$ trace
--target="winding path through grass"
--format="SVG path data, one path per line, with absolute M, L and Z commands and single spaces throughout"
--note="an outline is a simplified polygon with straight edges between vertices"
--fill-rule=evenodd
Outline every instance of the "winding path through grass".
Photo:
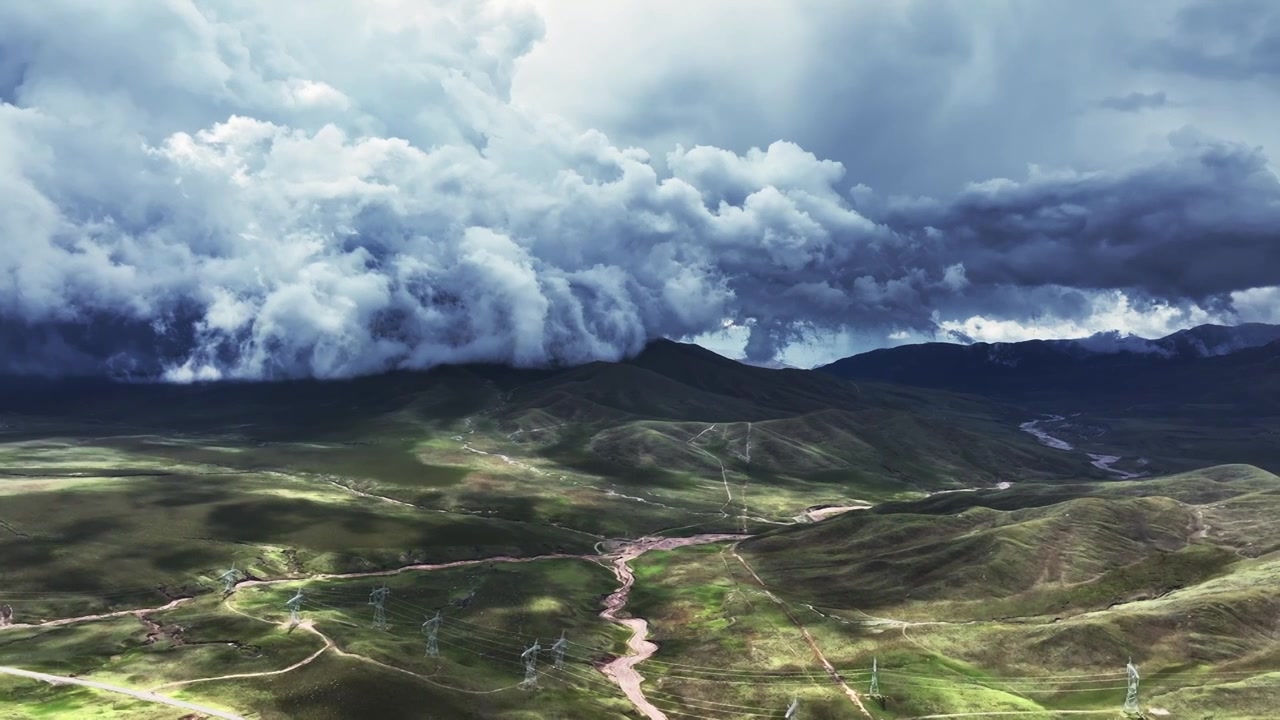
M 20 677 L 42 681 L 55 685 L 74 685 L 127 696 L 146 702 L 166 705 L 225 720 L 246 720 L 245 716 L 164 696 L 151 691 L 137 690 L 111 684 L 95 681 L 31 671 L 10 667 L 0 666 L 0 673 Z

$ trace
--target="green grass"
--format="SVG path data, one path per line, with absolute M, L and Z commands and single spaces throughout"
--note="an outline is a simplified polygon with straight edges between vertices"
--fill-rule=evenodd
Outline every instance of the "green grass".
M 637 583 L 628 609 L 650 621 L 651 639 L 660 646 L 654 658 L 639 667 L 646 679 L 645 694 L 657 707 L 671 711 L 683 709 L 712 717 L 734 716 L 736 710 L 781 714 L 794 696 L 801 700 L 806 718 L 852 718 L 850 705 L 824 675 L 798 630 L 791 624 L 784 612 L 761 592 L 723 544 L 649 553 L 634 562 Z
M 409 716 L 436 719 L 486 720 L 490 718 L 505 720 L 533 720 L 543 718 L 566 720 L 588 717 L 609 720 L 629 717 L 625 700 L 578 692 L 571 686 L 548 678 L 534 694 L 513 690 L 487 695 L 473 695 L 453 690 L 443 681 L 436 684 L 384 671 L 361 661 L 326 654 L 314 663 L 290 675 L 287 680 L 266 678 L 240 682 L 235 689 L 236 696 L 263 698 L 258 714 L 264 720 L 349 720 L 372 717 L 396 718 Z
M 352 580 L 314 581 L 248 588 L 232 596 L 238 608 L 258 617 L 280 621 L 288 617 L 284 602 L 301 588 L 322 625 L 331 618 L 338 624 L 332 631 L 335 640 L 366 644 L 366 650 L 419 660 L 423 648 L 418 629 L 426 617 L 440 610 L 447 620 L 443 636 L 465 636 L 474 625 L 479 649 L 496 648 L 493 653 L 501 656 L 541 638 L 544 644 L 564 630 L 579 644 L 607 652 L 621 650 L 619 628 L 598 618 L 599 600 L 617 585 L 610 571 L 590 561 L 565 559 L 513 564 L 489 563 L 428 572 L 408 572 L 387 577 Z M 391 633 L 371 631 L 372 608 L 368 604 L 371 589 L 384 583 L 392 590 L 388 605 Z M 451 603 L 475 590 L 474 600 L 463 610 Z
M 1151 707 L 1210 712 L 1226 717 L 1262 717 L 1276 706 L 1259 700 L 1258 683 L 1280 665 L 1275 619 L 1280 613 L 1280 560 L 1272 552 L 1271 526 L 1262 520 L 1280 510 L 1280 478 L 1254 468 L 1229 466 L 1153 480 L 1058 486 L 1016 486 L 1010 490 L 937 496 L 916 502 L 894 503 L 811 526 L 779 530 L 743 543 L 741 551 L 771 588 L 803 617 L 824 647 L 829 643 L 853 667 L 863 666 L 874 653 L 885 670 L 880 684 L 898 703 L 893 715 L 951 712 L 991 712 L 1029 703 L 1045 709 L 1104 709 L 1123 697 L 1123 665 L 1131 655 L 1144 671 L 1144 696 Z M 1066 679 L 1056 683 L 1043 678 L 1100 674 L 1120 673 L 1097 681 Z M 1223 704 L 1208 708 L 1194 704 L 1211 696 Z
M 559 528 L 463 514 L 430 513 L 361 498 L 323 483 L 273 474 L 177 474 L 159 477 L 109 478 L 65 488 L 56 487 L 7 496 L 0 508 L 0 521 L 22 533 L 0 533 L 0 571 L 5 572 L 7 599 L 23 619 L 40 619 L 100 609 L 164 604 L 164 593 L 177 596 L 198 592 L 233 562 L 266 578 L 290 572 L 349 571 L 393 567 L 412 562 L 432 562 L 492 556 L 589 551 L 594 539 Z
M 638 580 L 627 610 L 650 619 L 659 654 L 640 668 L 655 705 L 714 718 L 742 710 L 779 714 L 796 695 L 806 718 L 852 717 L 850 704 L 820 669 L 796 619 L 855 686 L 863 687 L 872 657 L 879 658 L 889 704 L 878 715 L 1115 707 L 1114 692 L 1038 692 L 1016 678 L 1119 668 L 1133 652 L 1152 696 L 1183 712 L 1208 698 L 1179 687 L 1189 676 L 1233 713 L 1260 707 L 1259 690 L 1208 681 L 1269 673 L 1280 665 L 1275 635 L 1278 478 L 1250 467 L 1229 466 L 1153 480 L 1092 483 L 1084 454 L 1047 449 L 1016 428 L 1023 412 L 970 397 L 749 368 L 682 346 L 661 343 L 630 362 L 535 372 L 473 367 L 330 383 L 168 386 L 57 385 L 20 390 L 6 406 L 0 438 L 0 601 L 14 604 L 19 623 L 104 610 L 156 607 L 179 595 L 197 598 L 174 610 L 65 627 L 0 631 L 0 664 L 91 676 L 131 687 L 287 667 L 323 647 L 318 634 L 280 626 L 289 592 L 303 586 L 314 601 L 303 613 L 340 648 L 282 677 L 200 683 L 171 691 L 179 697 L 275 718 L 396 717 L 412 710 L 447 718 L 636 717 L 620 693 L 589 665 L 623 649 L 626 633 L 596 615 L 616 583 L 609 571 L 580 559 L 480 565 L 390 577 L 389 631 L 371 629 L 368 594 L 376 580 L 295 582 L 240 590 L 230 600 L 255 620 L 223 607 L 216 579 L 230 564 L 265 579 L 509 555 L 586 554 L 603 538 L 732 531 L 759 533 L 741 551 L 783 604 L 776 603 L 722 545 L 648 554 L 634 563 Z M 0 716 L 85 717 L 169 717 L 173 714 L 100 693 L 1 678 Z M 571 673 L 546 676 L 538 693 L 509 690 L 523 677 L 516 653 L 537 637 L 545 647 L 562 629 L 579 645 Z M 425 658 L 418 625 L 440 606 L 458 623 L 442 633 L 442 660 Z M 780 528 L 811 506 L 880 502 L 875 510 Z M 935 489 L 993 485 L 1013 480 L 1011 489 L 924 496 Z M 474 587 L 476 599 L 464 610 L 451 604 Z M 886 619 L 949 624 L 868 623 L 868 614 Z
M 231 597 L 237 608 L 253 616 L 283 622 L 288 618 L 283 602 L 300 587 L 308 598 L 302 615 L 335 641 L 339 649 L 428 678 L 420 680 L 401 675 L 420 686 L 408 695 L 445 696 L 444 707 L 463 707 L 458 698 L 477 692 L 469 712 L 491 714 L 459 715 L 466 717 L 520 717 L 519 712 L 535 711 L 549 717 L 620 716 L 618 694 L 590 667 L 589 660 L 620 650 L 625 636 L 618 627 L 599 618 L 597 599 L 614 588 L 613 574 L 596 564 L 575 560 L 554 560 L 515 565 L 496 564 L 424 573 L 407 573 L 385 578 L 392 595 L 387 603 L 388 628 L 383 630 L 372 628 L 372 608 L 367 604 L 371 587 L 379 581 L 327 581 L 249 588 Z M 543 665 L 545 691 L 532 696 L 513 687 L 524 678 L 519 654 L 537 639 L 545 649 L 562 631 L 575 643 L 568 659 L 568 671 L 558 672 Z M 426 657 L 419 625 L 438 609 L 445 618 L 439 633 L 441 655 L 437 658 Z M 342 677 L 340 694 L 360 695 L 363 691 L 360 672 Z M 451 604 L 474 588 L 475 598 L 465 609 Z M 342 714 L 317 717 L 363 717 L 361 708 Z M 303 630 L 294 630 L 291 635 L 309 635 Z M 381 668 L 380 676 L 396 676 Z M 407 701 L 395 712 L 404 713 Z M 573 689 L 584 685 L 588 692 Z
M 56 687 L 46 683 L 8 676 L 0 676 L 0 696 L 6 720 L 57 720 L 61 718 L 75 718 L 79 720 L 116 720 L 123 717 L 132 720 L 171 720 L 178 716 L 172 708 L 131 699 L 121 695 L 72 686 Z
M 769 582 L 790 586 L 820 607 L 911 613 L 912 603 L 928 602 L 930 611 L 952 620 L 1082 612 L 1139 595 L 1157 593 L 1215 575 L 1236 556 L 1224 548 L 1189 546 L 1194 513 L 1168 498 L 1077 498 L 1046 507 L 1004 512 L 975 506 L 955 515 L 862 512 L 848 514 L 814 526 L 780 531 L 745 544 L 743 548 L 761 563 L 761 573 Z
M 183 680 L 278 670 L 299 662 L 324 646 L 321 638 L 305 629 L 287 627 L 283 603 L 300 585 L 311 598 L 303 614 L 352 658 L 330 650 L 308 665 L 276 678 L 223 680 L 164 690 L 167 694 L 194 702 L 228 708 L 257 717 L 364 718 L 370 707 L 382 707 L 395 718 L 425 706 L 452 717 L 625 717 L 625 700 L 590 666 L 590 660 L 620 650 L 626 633 L 598 617 L 598 598 L 614 589 L 613 574 L 599 565 L 574 559 L 511 565 L 484 565 L 433 572 L 407 573 L 386 578 L 394 593 L 388 603 L 389 628 L 372 629 L 368 593 L 375 580 L 315 582 L 243 589 L 228 599 L 245 615 L 231 613 L 212 595 L 169 611 L 146 615 L 156 630 L 133 616 L 58 628 L 8 630 L 0 635 L 0 663 L 56 674 L 69 674 L 133 688 L 148 688 Z M 541 689 L 531 694 L 513 687 L 523 678 L 518 654 L 536 638 L 546 647 L 563 631 L 575 642 L 567 671 L 553 671 L 543 658 Z M 30 717 L 57 717 L 59 712 L 91 717 L 106 693 L 68 692 L 50 700 L 36 682 L 20 681 L 12 698 L 23 703 L 52 701 L 48 716 L 34 710 Z M 441 658 L 425 658 L 419 625 L 427 614 L 442 606 L 447 619 L 440 633 Z M 450 603 L 473 587 L 477 590 L 474 602 L 462 610 Z M 120 717 L 131 717 L 132 704 L 106 703 Z M 397 694 L 374 699 L 369 696 L 377 688 L 397 688 Z M 137 717 L 172 717 L 146 707 Z

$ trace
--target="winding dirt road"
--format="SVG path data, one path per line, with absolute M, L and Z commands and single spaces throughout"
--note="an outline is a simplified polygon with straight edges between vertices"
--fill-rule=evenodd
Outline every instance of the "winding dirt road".
M 175 599 L 160 607 L 114 611 L 106 613 L 51 620 L 39 623 L 25 623 L 11 624 L 0 626 L 0 631 L 22 629 L 60 627 L 95 621 L 125 617 L 132 615 L 141 619 L 143 615 L 170 610 L 194 599 L 189 597 Z
M 324 573 L 301 576 L 290 576 L 267 580 L 243 580 L 235 584 L 235 588 L 267 586 L 288 583 L 322 580 L 344 580 L 398 575 L 407 572 L 433 571 L 492 563 L 526 563 L 544 560 L 563 559 L 575 559 L 591 561 L 598 558 L 594 555 L 553 553 L 523 557 L 502 556 L 454 561 L 434 564 L 413 564 L 387 570 L 354 572 L 350 573 Z
M 320 634 L 325 644 L 311 655 L 288 667 L 279 670 L 234 674 L 177 681 L 168 683 L 151 688 L 148 692 L 153 693 L 163 689 L 178 687 L 201 683 L 234 679 L 258 678 L 284 674 L 308 665 L 325 652 L 336 647 L 331 639 L 324 635 Z
M 42 681 L 55 685 L 75 685 L 132 697 L 142 701 L 166 705 L 225 720 L 247 720 L 244 716 L 172 698 L 149 691 L 135 690 L 111 684 L 77 678 L 61 676 L 31 671 L 10 667 L 0 666 L 0 673 L 25 678 Z

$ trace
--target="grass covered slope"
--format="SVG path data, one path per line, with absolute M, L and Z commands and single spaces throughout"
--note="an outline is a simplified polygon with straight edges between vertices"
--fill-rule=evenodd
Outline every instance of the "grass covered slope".
M 821 373 L 795 370 L 773 370 L 739 364 L 698 347 L 663 341 L 651 344 L 639 357 L 624 363 L 594 363 L 513 388 L 496 417 L 502 427 L 518 431 L 517 440 L 538 446 L 546 457 L 571 466 L 609 472 L 635 467 L 700 472 L 717 469 L 716 459 L 688 446 L 698 441 L 724 462 L 759 479 L 857 483 L 873 478 L 888 479 L 901 490 L 995 482 L 1028 476 L 1057 477 L 1085 473 L 1087 463 L 1044 447 L 1016 429 L 1018 414 L 1008 408 L 957 395 L 845 382 Z
M 808 598 L 821 607 L 842 608 L 851 598 L 862 611 L 911 611 L 909 606 L 928 602 L 930 614 L 945 607 L 948 620 L 1080 612 L 1146 593 L 1155 593 L 1212 575 L 1235 555 L 1229 551 L 1191 545 L 1198 526 L 1194 512 L 1167 498 L 1086 498 L 1065 501 L 1047 507 L 1007 512 L 977 507 L 952 515 L 853 513 L 816 526 L 813 533 L 778 534 L 743 546 L 761 562 L 763 577 L 784 564 L 787 584 L 815 586 Z M 801 542 L 813 555 L 788 553 Z M 773 571 L 772 578 L 780 580 L 781 571 Z
M 599 618 L 595 599 L 615 586 L 611 572 L 582 560 L 551 560 L 521 564 L 468 567 L 388 576 L 387 629 L 372 628 L 368 600 L 372 580 L 329 580 L 246 586 L 227 598 L 208 595 L 170 610 L 53 628 L 15 628 L 0 633 L 0 664 L 132 688 L 153 689 L 173 697 L 266 720 L 293 718 L 365 718 L 373 707 L 393 718 L 418 716 L 460 718 L 524 718 L 625 717 L 627 706 L 621 695 L 591 668 L 590 661 L 620 647 L 620 629 Z M 143 704 L 135 710 L 110 694 L 61 693 L 52 698 L 41 684 L 24 682 L 0 699 L 0 717 L 178 717 Z M 576 642 L 558 673 L 544 664 L 538 694 L 514 687 L 524 678 L 519 653 L 540 637 L 544 645 L 563 631 Z M 438 609 L 443 611 L 438 657 L 426 657 L 420 623 Z M 300 588 L 307 594 L 302 624 L 290 628 L 284 601 Z M 59 710 L 51 715 L 24 714 L 28 705 L 51 699 Z M 475 601 L 460 609 L 452 602 L 475 588 Z M 116 714 L 97 714 L 110 707 Z
M 885 504 L 871 511 L 853 512 L 817 525 L 781 529 L 743 542 L 739 551 L 771 590 L 812 622 L 841 633 L 878 654 L 887 677 L 908 685 L 927 676 L 967 683 L 978 677 L 985 687 L 1037 691 L 1016 693 L 1046 708 L 1087 708 L 1115 701 L 1116 693 L 1091 693 L 1087 682 L 1019 686 L 1017 679 L 1104 676 L 1132 657 L 1144 670 L 1144 697 L 1151 708 L 1228 717 L 1269 717 L 1280 711 L 1280 700 L 1263 698 L 1262 689 L 1275 684 L 1280 662 L 1280 537 L 1269 520 L 1280 513 L 1280 477 L 1249 466 L 1227 466 L 1153 480 L 1061 486 L 1018 486 L 1002 491 L 938 495 L 919 502 Z M 938 707 L 961 713 L 964 700 L 954 696 Z M 974 700 L 968 711 L 994 711 L 987 700 Z
M 21 477 L 30 469 L 47 474 L 48 452 L 28 468 L 16 444 L 61 439 L 82 449 L 99 448 L 118 462 L 196 464 L 227 470 L 282 473 L 319 479 L 415 505 L 568 526 L 596 534 L 652 531 L 680 524 L 673 513 L 714 513 L 731 501 L 738 516 L 761 514 L 697 482 L 703 478 L 743 488 L 781 521 L 805 509 L 804 497 L 818 504 L 911 497 L 927 489 L 993 484 L 1006 480 L 1079 476 L 1090 473 L 1086 458 L 1044 447 L 1015 427 L 1022 414 L 1005 407 L 953 394 L 849 383 L 822 373 L 749 367 L 691 345 L 660 341 L 631 360 L 539 372 L 476 365 L 330 382 L 300 381 L 258 384 L 122 385 L 91 381 L 0 380 L 0 440 L 14 448 L 0 460 L 0 473 Z M 651 503 L 629 502 L 640 523 L 632 527 L 609 520 L 624 494 Z M 582 495 L 588 485 L 598 488 L 593 498 Z
M 822 374 L 747 367 L 689 346 L 659 342 L 631 361 L 534 372 L 488 367 L 453 368 L 336 382 L 162 386 L 75 383 L 0 389 L 0 602 L 14 605 L 18 624 L 68 618 L 67 624 L 3 628 L 0 663 L 92 677 L 132 687 L 295 667 L 286 673 L 174 686 L 174 696 L 269 717 L 344 718 L 432 706 L 451 717 L 634 717 L 618 689 L 590 665 L 622 651 L 623 632 L 597 615 L 618 581 L 595 555 L 606 539 L 730 532 L 760 535 L 734 551 L 729 544 L 646 554 L 634 562 L 637 581 L 625 611 L 652 619 L 660 654 L 640 665 L 655 703 L 678 713 L 730 718 L 738 710 L 780 715 L 794 694 L 803 700 L 805 717 L 849 717 L 850 699 L 815 661 L 810 636 L 853 683 L 876 656 L 899 688 L 918 679 L 909 700 L 897 695 L 888 715 L 1107 706 L 1113 698 L 1072 691 L 1046 697 L 1017 687 L 1014 677 L 1108 671 L 1130 651 L 1172 691 L 1175 675 L 1255 679 L 1276 663 L 1274 609 L 1277 479 L 1253 467 L 1233 466 L 1138 482 L 1086 483 L 1087 456 L 1044 447 L 1017 427 L 1023 413 L 963 395 L 845 382 Z M 532 700 L 509 688 L 523 678 L 519 651 L 537 638 L 545 652 L 560 630 L 569 631 L 574 663 Z M 480 562 L 386 576 L 393 591 L 387 631 L 371 628 L 371 571 L 456 560 Z M 441 633 L 443 661 L 429 664 L 420 625 L 441 605 L 460 622 Z M 851 506 L 861 499 L 882 504 L 816 524 L 796 520 L 817 505 Z M 223 603 L 217 578 L 232 564 L 267 584 L 247 585 Z M 285 600 L 300 587 L 307 593 L 306 627 L 284 630 Z M 99 692 L 69 690 L 59 706 L 89 717 Z M 21 693 L 0 710 L 50 697 L 38 682 L 21 681 Z M 925 495 L 932 489 L 993 485 L 1008 480 L 1010 489 Z M 963 690 L 925 688 L 940 671 Z M 362 572 L 348 581 L 319 575 Z
M 1255 468 L 1230 466 L 1154 480 L 1056 486 L 1015 485 L 1008 490 L 941 494 L 917 502 L 885 503 L 870 511 L 849 513 L 823 523 L 776 530 L 743 543 L 743 552 L 759 564 L 762 577 L 786 582 L 791 591 L 829 608 L 883 609 L 909 613 L 927 604 L 930 613 L 946 607 L 949 619 L 990 618 L 1005 615 L 1074 614 L 1196 583 L 1224 572 L 1250 547 L 1255 555 L 1280 549 L 1280 542 L 1260 520 L 1267 510 L 1280 511 L 1280 477 Z

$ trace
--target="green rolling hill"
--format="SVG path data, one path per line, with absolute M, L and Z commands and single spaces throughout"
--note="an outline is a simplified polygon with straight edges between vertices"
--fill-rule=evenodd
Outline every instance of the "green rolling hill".
M 420 654 L 420 613 L 483 588 L 476 605 L 497 628 L 489 650 L 510 653 L 505 636 L 536 626 L 544 637 L 561 622 L 592 638 L 596 660 L 624 652 L 626 631 L 597 616 L 614 578 L 591 557 L 610 539 L 734 532 L 751 539 L 646 554 L 633 563 L 637 580 L 627 611 L 648 619 L 660 652 L 641 666 L 648 694 L 671 710 L 735 707 L 770 713 L 799 693 L 812 717 L 851 717 L 849 700 L 815 661 L 810 641 L 860 689 L 873 657 L 879 661 L 888 698 L 877 719 L 955 713 L 1102 711 L 1118 706 L 1116 677 L 1131 654 L 1144 670 L 1144 705 L 1183 718 L 1212 707 L 1222 717 L 1266 717 L 1275 708 L 1267 689 L 1279 683 L 1280 478 L 1254 465 L 1216 465 L 1205 458 L 1266 458 L 1266 409 L 1270 397 L 1267 347 L 1194 360 L 1133 383 L 1133 396 L 1080 392 L 1090 409 L 1042 427 L 1079 450 L 1048 448 L 1018 426 L 1049 406 L 1020 397 L 847 379 L 820 372 L 752 367 L 682 343 L 656 342 L 630 361 L 534 371 L 479 365 L 324 382 L 157 385 L 11 379 L 0 381 L 0 567 L 22 618 L 36 621 L 107 610 L 127 613 L 30 641 L 37 655 L 23 655 L 23 643 L 44 629 L 13 629 L 5 662 L 53 672 L 85 673 L 141 688 L 158 666 L 176 680 L 238 669 L 288 667 L 318 651 L 319 636 L 275 633 L 288 589 L 267 587 L 243 595 L 242 618 L 216 595 L 217 578 L 232 563 L 258 577 L 299 579 L 317 592 L 312 614 L 344 651 L 420 674 L 434 672 Z M 385 648 L 367 622 L 369 583 L 313 579 L 323 573 L 358 573 L 444 560 L 472 564 L 392 580 L 409 632 Z M 329 653 L 287 677 L 288 688 L 329 687 L 325 707 L 372 694 L 386 668 Z M 629 705 L 588 663 L 578 667 L 594 690 L 562 688 L 539 696 L 539 712 L 628 718 Z M 205 688 L 193 696 L 287 715 L 310 700 L 273 695 L 263 679 Z M 477 689 L 517 682 L 519 668 L 454 647 L 444 674 Z M 454 691 L 420 684 L 404 692 L 480 717 L 521 717 L 521 702 L 502 696 L 465 711 Z M 1157 476 L 1121 481 L 1089 463 L 1094 451 L 1145 455 Z M 183 610 L 155 612 L 158 631 L 130 612 L 194 594 Z M 226 637 L 263 651 L 246 661 L 236 650 L 208 650 Z M 872 505 L 813 523 L 813 507 Z M 777 672 L 778 686 L 720 676 Z M 509 566 L 503 561 L 551 553 L 577 557 Z M 1157 394 L 1155 383 L 1177 375 L 1188 389 Z M 19 704 L 39 693 L 18 682 Z
M 260 444 L 272 464 L 291 451 L 270 444 L 347 443 L 346 449 L 292 453 L 300 462 L 329 463 L 323 456 L 378 454 L 377 466 L 398 466 L 394 456 L 418 441 L 454 433 L 465 417 L 474 418 L 478 432 L 526 453 L 587 471 L 610 474 L 719 472 L 719 462 L 759 480 L 790 478 L 857 485 L 858 480 L 904 491 L 989 484 L 1026 477 L 1056 478 L 1090 474 L 1083 458 L 1044 448 L 1015 427 L 1023 415 L 1009 406 L 945 392 L 854 383 L 811 371 L 765 369 L 741 364 L 692 345 L 658 341 L 634 359 L 619 363 L 595 363 L 559 371 L 520 371 L 489 366 L 444 368 L 428 373 L 406 373 L 328 382 L 194 384 L 185 386 L 10 380 L 0 386 L 0 409 L 13 436 L 73 426 L 85 433 L 155 432 L 229 436 Z
M 824 606 L 913 613 L 925 605 L 929 614 L 963 619 L 1082 613 L 1200 582 L 1227 572 L 1235 562 L 1280 551 L 1280 532 L 1260 520 L 1280 508 L 1280 477 L 1251 466 L 1224 466 L 1151 480 L 1053 485 L 1019 484 L 1004 490 L 948 493 L 910 502 L 883 503 L 868 511 L 848 513 L 823 523 L 776 530 L 743 543 L 743 550 L 758 560 L 763 575 L 786 581 L 791 592 Z
M 820 524 L 776 530 L 741 543 L 740 551 L 774 593 L 818 624 L 831 624 L 858 639 L 896 629 L 908 642 L 876 640 L 881 663 L 889 672 L 924 672 L 971 679 L 975 673 L 999 689 L 1001 678 L 1095 672 L 1122 666 L 1130 655 L 1144 668 L 1149 706 L 1180 712 L 1213 704 L 1223 717 L 1266 717 L 1271 704 L 1260 691 L 1274 680 L 1280 657 L 1280 534 L 1269 519 L 1280 513 L 1280 477 L 1252 466 L 1233 465 L 1142 481 L 1047 486 L 1026 484 L 999 491 L 948 494 L 848 513 Z M 1047 699 L 1032 695 L 1046 707 L 1070 708 L 1087 696 L 1063 692 Z M 978 709 L 999 701 L 994 695 L 971 703 Z

